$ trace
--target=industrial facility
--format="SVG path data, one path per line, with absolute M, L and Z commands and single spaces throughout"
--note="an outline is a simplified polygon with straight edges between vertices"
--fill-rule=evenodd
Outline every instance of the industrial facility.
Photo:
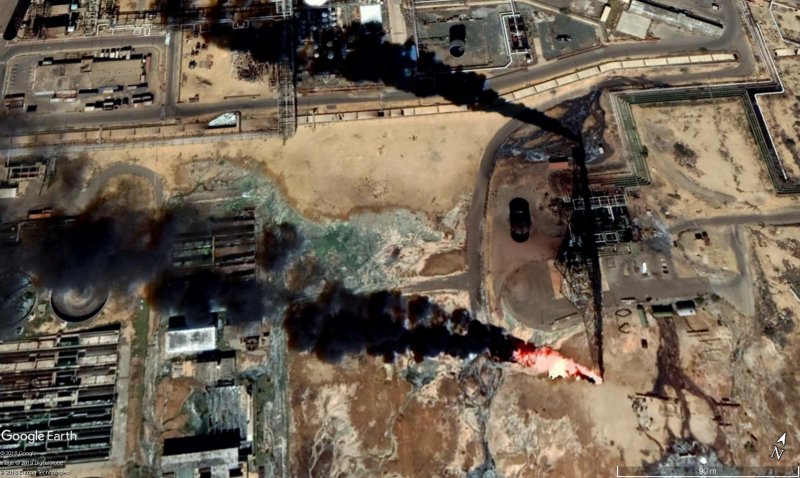
M 119 362 L 118 349 L 120 338 L 119 327 L 106 330 L 93 330 L 0 343 L 0 428 L 15 434 L 42 433 L 35 439 L 3 443 L 2 448 L 6 454 L 21 457 L 35 453 L 35 458 L 65 464 L 108 459 L 112 445 L 112 432 L 117 394 L 115 389 Z M 19 467 L 13 460 L 2 460 L 2 468 Z
M 177 268 L 189 270 L 212 270 L 220 274 L 234 276 L 242 280 L 249 280 L 255 278 L 256 268 L 256 244 L 255 211 L 253 207 L 246 208 L 239 214 L 228 217 L 212 217 L 208 222 L 209 226 L 195 232 L 186 232 L 181 234 L 172 252 L 172 264 Z
M 11 67 L 15 71 L 27 71 L 30 75 L 8 83 L 5 92 L 5 107 L 10 111 L 19 111 L 44 113 L 58 111 L 109 111 L 127 107 L 142 107 L 153 106 L 155 98 L 151 75 L 153 62 L 153 51 L 140 52 L 129 46 L 90 52 L 67 53 L 60 57 L 45 57 L 38 59 L 27 56 L 13 59 Z

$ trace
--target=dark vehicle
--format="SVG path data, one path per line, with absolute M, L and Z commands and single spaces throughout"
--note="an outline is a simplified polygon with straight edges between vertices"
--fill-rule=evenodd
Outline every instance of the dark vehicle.
M 510 230 L 512 239 L 517 242 L 524 242 L 529 238 L 531 223 L 531 217 L 528 203 L 525 199 L 519 198 L 513 198 L 509 204 L 509 214 Z
M 558 42 L 570 42 L 572 39 L 573 38 L 569 35 L 565 34 L 558 34 L 560 35 L 556 35 L 555 40 Z

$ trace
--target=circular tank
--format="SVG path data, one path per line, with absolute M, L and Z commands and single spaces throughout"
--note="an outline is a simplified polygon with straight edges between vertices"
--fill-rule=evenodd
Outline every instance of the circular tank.
M 449 50 L 450 54 L 454 57 L 460 57 L 464 55 L 465 51 L 465 42 L 461 40 L 453 40 L 450 44 Z
M 30 278 L 26 275 L 22 273 L 8 273 L 0 277 L 0 324 L 4 330 L 12 330 L 22 324 L 32 311 L 36 301 L 36 290 Z
M 464 56 L 466 44 L 466 26 L 462 24 L 457 24 L 450 27 L 449 32 L 449 52 L 454 57 L 459 57 Z
M 51 304 L 53 312 L 61 319 L 73 323 L 86 321 L 94 317 L 104 308 L 109 296 L 108 290 L 100 287 L 87 286 L 82 288 L 66 288 L 54 290 L 51 295 Z

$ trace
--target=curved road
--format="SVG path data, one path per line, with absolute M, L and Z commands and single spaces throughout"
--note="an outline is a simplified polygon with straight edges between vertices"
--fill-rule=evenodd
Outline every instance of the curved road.
M 487 205 L 489 184 L 494 167 L 498 150 L 508 138 L 512 134 L 525 123 L 518 120 L 511 120 L 498 130 L 488 144 L 481 159 L 467 221 L 467 237 L 466 241 L 467 255 L 467 279 L 472 310 L 477 317 L 482 320 L 488 320 L 488 313 L 483 292 L 484 267 L 482 250 L 483 238 L 483 228 Z
M 79 210 L 83 210 L 97 195 L 100 190 L 108 181 L 117 176 L 124 175 L 131 175 L 143 178 L 150 182 L 153 189 L 153 200 L 155 208 L 159 208 L 163 205 L 164 199 L 164 186 L 163 179 L 150 169 L 134 164 L 116 164 L 105 169 L 98 175 L 92 178 L 89 183 L 81 192 L 76 201 L 75 207 Z

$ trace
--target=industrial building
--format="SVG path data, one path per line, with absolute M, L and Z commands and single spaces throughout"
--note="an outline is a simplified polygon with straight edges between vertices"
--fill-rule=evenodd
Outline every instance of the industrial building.
M 626 253 L 631 251 L 626 245 L 634 239 L 634 232 L 633 225 L 630 219 L 627 203 L 625 189 L 615 189 L 613 190 L 597 190 L 592 192 L 590 199 L 590 208 L 593 212 L 592 216 L 594 220 L 594 239 L 600 255 Z M 573 198 L 573 206 L 576 211 L 584 211 L 586 207 L 583 198 Z
M 639 0 L 632 0 L 628 11 L 633 14 L 666 24 L 666 25 L 686 31 L 693 34 L 699 34 L 711 36 L 720 36 L 723 31 L 723 26 L 719 23 L 715 21 L 697 16 L 690 12 L 683 11 L 670 7 L 661 5 L 654 2 Z
M 0 190 L 4 191 L 0 198 L 7 199 L 13 199 L 19 196 L 23 196 L 27 193 L 29 186 L 33 184 L 37 186 L 34 192 L 38 192 L 51 169 L 52 163 L 49 159 L 37 158 L 35 159 L 22 159 L 8 160 L 4 163 L 0 165 Z
M 165 439 L 161 461 L 161 476 L 167 478 L 226 478 L 240 476 L 245 476 L 244 472 L 245 462 L 249 453 L 249 449 L 240 447 L 239 431 L 232 431 L 225 433 L 202 435 L 169 439 Z
M 73 463 L 108 459 L 112 440 L 113 410 L 117 396 L 115 389 L 117 377 L 120 332 L 118 325 L 110 329 L 68 333 L 0 343 L 0 429 L 16 433 L 42 432 L 32 441 L 3 441 L 0 447 L 3 453 L 20 455 L 24 452 L 33 452 L 38 459 Z M 3 460 L 0 467 L 14 467 L 14 462 Z
M 254 208 L 250 207 L 238 215 L 232 217 L 210 218 L 211 227 L 202 230 L 181 234 L 172 252 L 172 262 L 175 267 L 192 270 L 205 269 L 211 269 L 225 275 L 235 276 L 241 279 L 247 280 L 255 278 L 256 242 L 255 215 Z
M 160 464 L 163 477 L 220 477 L 247 476 L 248 461 L 252 453 L 254 435 L 253 400 L 250 386 L 236 381 L 235 352 L 229 351 L 223 352 L 215 351 L 201 354 L 190 361 L 173 362 L 173 376 L 192 376 L 197 380 L 206 384 L 205 388 L 193 392 L 194 402 L 203 403 L 205 412 L 197 435 L 164 440 Z
M 183 328 L 175 330 L 168 330 L 165 336 L 165 352 L 168 357 L 173 357 L 181 355 L 194 355 L 215 350 L 217 343 L 217 329 L 215 324 L 211 326 L 196 328 Z
M 202 383 L 214 383 L 220 380 L 236 376 L 237 366 L 236 353 L 233 349 L 224 351 L 214 350 L 213 351 L 200 353 L 182 360 L 176 359 L 171 361 L 171 378 L 177 378 L 188 377 L 193 378 Z

